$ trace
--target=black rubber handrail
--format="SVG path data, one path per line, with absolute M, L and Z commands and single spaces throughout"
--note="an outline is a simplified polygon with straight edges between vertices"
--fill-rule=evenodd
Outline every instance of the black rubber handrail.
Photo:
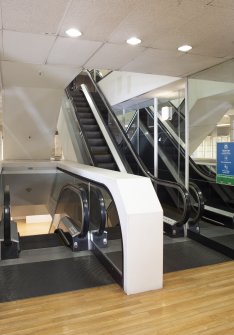
M 61 199 L 62 196 L 65 191 L 69 190 L 73 192 L 79 196 L 81 202 L 82 208 L 82 218 L 81 223 L 82 223 L 79 235 L 77 236 L 81 238 L 87 237 L 86 236 L 89 230 L 89 213 L 88 198 L 86 190 L 83 187 L 79 186 L 76 187 L 76 186 L 69 184 L 65 184 L 67 185 L 63 186 L 59 194 L 56 207 L 55 209 L 55 213 L 56 215 L 57 208 Z M 51 225 L 52 226 L 53 222 Z
M 11 244 L 11 223 L 10 204 L 10 190 L 8 185 L 6 185 L 5 188 L 4 193 L 3 208 L 2 219 L 4 227 L 4 243 L 7 245 Z
M 183 213 L 181 219 L 174 224 L 177 226 L 181 226 L 185 224 L 188 220 L 190 215 L 190 205 L 191 207 L 189 194 L 184 186 L 178 183 L 170 181 L 159 179 L 152 175 L 143 162 L 139 157 L 135 151 L 130 140 L 129 140 L 127 136 L 124 132 L 120 123 L 114 112 L 113 112 L 101 90 L 93 79 L 88 70 L 83 70 L 89 77 L 91 81 L 103 102 L 108 112 L 108 114 L 111 118 L 116 126 L 118 130 L 122 135 L 125 142 L 127 146 L 142 172 L 145 176 L 150 178 L 153 184 L 175 189 L 181 194 L 183 201 L 184 206 L 183 207 Z
M 195 183 L 189 182 L 189 190 L 193 191 L 188 193 L 190 193 L 190 196 L 192 192 L 194 194 L 197 201 L 198 206 L 196 208 L 196 213 L 195 217 L 193 217 L 191 222 L 194 224 L 198 222 L 202 216 L 204 212 L 204 198 L 202 192 L 198 186 Z M 173 145 L 175 145 L 175 140 L 173 136 L 171 138 L 171 135 L 167 130 L 165 126 L 163 129 L 167 136 L 170 136 L 171 141 L 173 138 Z M 148 110 L 148 108 L 145 108 L 145 110 L 152 119 L 153 119 L 153 115 L 151 110 Z M 162 121 L 158 120 L 159 124 L 159 126 L 161 126 L 161 122 Z M 176 145 L 175 147 L 178 149 L 178 148 Z M 195 210 L 194 208 L 193 206 L 193 210 Z
M 205 204 L 203 195 L 199 187 L 194 183 L 190 182 L 189 184 L 189 188 L 190 194 L 192 197 L 192 192 L 195 196 L 197 201 L 197 206 L 194 207 L 192 204 L 191 206 L 196 213 L 196 215 L 189 220 L 190 225 L 194 225 L 199 222 L 202 217 L 204 213 L 204 208 Z
M 96 196 L 99 204 L 101 220 L 100 221 L 99 229 L 96 235 L 101 236 L 103 233 L 106 227 L 107 219 L 107 214 L 106 210 L 105 203 L 102 193 L 99 188 L 95 187 L 92 187 L 92 189 Z
M 189 163 L 196 172 L 202 177 L 208 181 L 213 182 L 215 181 L 213 177 L 206 175 L 197 165 L 190 156 L 189 158 Z M 178 143 L 173 135 L 169 132 L 164 124 L 158 118 L 158 123 L 164 133 L 166 133 L 168 137 L 174 146 L 174 147 L 178 148 Z M 144 109 L 147 111 L 149 115 L 153 118 L 152 110 L 149 108 Z M 184 158 L 185 156 L 185 152 L 184 148 L 180 145 L 180 151 L 182 154 Z

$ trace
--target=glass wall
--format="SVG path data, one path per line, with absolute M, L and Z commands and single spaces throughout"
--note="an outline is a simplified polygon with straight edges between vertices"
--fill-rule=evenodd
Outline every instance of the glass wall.
M 231 167 L 234 163 L 234 158 L 232 154 L 232 146 L 234 145 L 233 126 L 234 102 L 234 59 L 190 76 L 188 80 L 189 131 L 189 149 L 192 160 L 190 162 L 190 179 L 198 185 L 203 194 L 205 205 L 204 219 L 200 223 L 196 230 L 199 236 L 194 236 L 204 240 L 208 239 L 212 241 L 213 245 L 218 243 L 224 249 L 234 250 L 234 187 L 230 186 L 232 177 Z M 223 155 L 222 151 L 217 154 L 218 143 L 223 143 L 220 148 L 226 144 L 229 151 L 228 155 Z M 221 183 L 217 182 L 217 165 L 220 173 L 230 178 Z

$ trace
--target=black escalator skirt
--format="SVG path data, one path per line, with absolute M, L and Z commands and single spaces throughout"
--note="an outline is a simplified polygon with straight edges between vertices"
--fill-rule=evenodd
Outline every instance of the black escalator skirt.
M 109 149 L 105 139 L 102 133 L 89 105 L 82 91 L 69 91 L 73 99 L 73 104 L 75 108 L 76 113 L 76 117 L 78 118 L 81 128 L 91 152 L 94 161 L 94 165 L 97 167 L 118 171 L 119 170 Z
M 26 236 L 22 236 L 20 239 L 20 248 L 22 251 L 25 250 L 36 249 L 53 247 L 62 246 L 64 245 L 59 235 L 55 234 L 40 234 L 42 235 Z

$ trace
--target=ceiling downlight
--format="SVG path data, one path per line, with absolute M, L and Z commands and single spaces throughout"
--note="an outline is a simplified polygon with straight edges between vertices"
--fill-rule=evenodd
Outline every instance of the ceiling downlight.
M 66 34 L 70 37 L 76 38 L 77 37 L 81 36 L 82 34 L 78 29 L 74 28 L 69 28 L 71 29 L 66 30 Z
M 182 52 L 187 52 L 191 50 L 192 48 L 192 46 L 188 45 L 183 45 L 179 47 L 178 46 L 178 50 Z
M 130 37 L 132 38 L 129 38 L 126 42 L 131 45 L 137 45 L 141 43 L 141 40 L 139 38 L 135 37 Z

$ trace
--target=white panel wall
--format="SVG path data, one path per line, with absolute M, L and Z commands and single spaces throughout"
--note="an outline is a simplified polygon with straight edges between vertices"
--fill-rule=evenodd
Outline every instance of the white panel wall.
M 4 148 L 4 159 L 48 159 L 50 158 L 53 146 L 53 141 L 63 93 L 63 89 L 40 88 L 18 87 L 10 87 L 4 90 L 3 103 L 4 112 L 3 115 L 3 126 Z
M 73 161 L 76 162 L 77 160 L 76 153 L 75 155 L 75 150 L 73 146 L 70 133 L 64 116 L 62 108 L 61 108 L 58 121 L 57 127 L 59 134 L 60 141 L 62 146 L 63 156 L 65 160 Z
M 174 77 L 158 75 L 142 74 L 138 73 L 124 72 L 120 72 L 114 71 L 100 82 L 99 85 L 105 96 L 111 105 L 114 105 L 145 93 L 173 82 L 178 80 L 178 77 Z

